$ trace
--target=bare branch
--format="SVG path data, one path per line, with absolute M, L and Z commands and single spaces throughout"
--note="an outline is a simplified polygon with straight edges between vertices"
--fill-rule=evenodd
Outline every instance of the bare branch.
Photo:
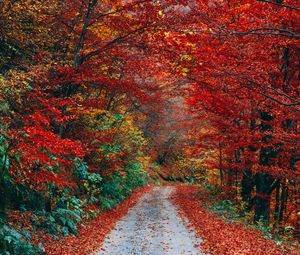
M 98 0 L 90 0 L 89 3 L 88 8 L 84 22 L 81 33 L 79 39 L 79 40 L 76 46 L 74 60 L 74 64 L 75 66 L 79 66 L 81 64 L 80 57 L 80 52 L 84 44 L 85 34 L 86 36 L 87 31 L 91 16 L 92 16 L 94 9 L 97 4 Z
M 118 13 L 122 12 L 129 9 L 130 7 L 134 7 L 135 6 L 140 5 L 146 2 L 152 2 L 152 0 L 142 0 L 144 1 L 140 1 L 133 4 L 131 4 L 128 6 L 122 7 L 124 8 L 117 9 L 113 11 L 105 13 L 102 13 L 96 17 L 94 21 L 90 22 L 89 25 L 90 26 L 96 23 L 100 19 L 104 17 L 112 15 Z
M 74 34 L 79 35 L 81 34 L 79 33 L 73 28 L 75 27 L 67 23 L 67 21 L 66 21 L 57 15 L 47 12 L 41 12 L 41 14 L 54 17 L 57 21 L 65 26 L 73 32 Z
M 145 26 L 142 27 L 137 29 L 129 32 L 127 34 L 120 36 L 119 36 L 107 43 L 102 47 L 87 54 L 80 59 L 80 63 L 82 64 L 83 63 L 87 60 L 99 54 L 104 51 L 110 46 L 118 42 L 122 41 L 132 35 L 135 34 L 140 31 L 144 30 L 147 27 Z
M 228 32 L 232 35 L 251 35 L 249 34 L 264 35 L 283 36 L 288 37 L 300 39 L 300 35 L 288 30 L 279 28 L 272 28 L 266 27 L 268 28 L 258 28 L 243 32 L 236 31 L 230 32 L 230 31 Z M 259 32 L 261 31 L 269 31 L 267 32 Z M 272 31 L 274 32 L 269 32 Z M 279 33 L 276 33 L 277 32 Z
M 300 110 L 296 108 L 293 105 L 295 104 L 288 104 L 281 101 L 267 94 L 256 90 L 252 87 L 244 84 L 241 84 L 241 86 L 245 87 L 252 91 L 265 97 L 275 102 L 277 102 L 277 103 L 286 107 L 288 107 L 299 114 L 300 112 Z
M 293 6 L 280 3 L 275 2 L 268 0 L 257 0 L 257 1 L 271 4 L 276 5 L 278 6 L 287 8 L 295 10 L 300 11 L 300 8 Z

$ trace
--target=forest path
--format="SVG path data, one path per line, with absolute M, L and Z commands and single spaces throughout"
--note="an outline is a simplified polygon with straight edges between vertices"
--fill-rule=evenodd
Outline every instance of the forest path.
M 100 255 L 167 255 L 202 255 L 198 247 L 201 241 L 196 236 L 194 232 L 187 227 L 187 222 L 179 217 L 177 209 L 170 200 L 170 196 L 174 189 L 173 187 L 166 186 L 164 187 L 156 187 L 150 192 L 141 197 L 137 205 L 130 209 L 127 215 L 118 222 L 113 230 L 105 239 L 101 249 L 95 254 Z

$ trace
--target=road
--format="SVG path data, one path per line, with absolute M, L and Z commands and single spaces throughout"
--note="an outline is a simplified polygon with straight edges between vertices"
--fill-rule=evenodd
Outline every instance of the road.
M 168 187 L 156 187 L 150 192 L 141 197 L 137 205 L 130 209 L 128 214 L 117 223 L 115 227 L 106 238 L 102 246 L 96 254 L 99 255 L 203 255 L 198 248 L 201 242 L 192 230 L 187 227 L 187 220 L 183 220 L 178 215 L 178 209 L 174 206 L 170 200 L 170 196 L 175 188 L 167 186 Z

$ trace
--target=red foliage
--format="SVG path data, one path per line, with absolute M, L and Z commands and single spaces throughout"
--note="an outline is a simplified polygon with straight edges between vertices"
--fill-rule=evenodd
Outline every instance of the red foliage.
M 13 147 L 10 154 L 19 156 L 13 156 L 12 167 L 8 170 L 18 183 L 25 184 L 29 184 L 30 188 L 38 190 L 47 189 L 46 184 L 53 183 L 58 186 L 72 185 L 71 180 L 67 180 L 66 174 L 70 169 L 74 168 L 73 161 L 75 157 L 82 158 L 85 153 L 81 143 L 77 140 L 64 138 L 54 132 L 54 126 L 58 127 L 67 117 L 62 114 L 61 108 L 69 101 L 60 99 L 51 98 L 45 93 L 39 91 L 34 94 L 28 93 L 26 101 L 30 107 L 27 107 L 25 112 L 18 117 L 23 121 L 17 124 L 17 128 L 11 130 L 10 134 L 14 139 Z
M 196 198 L 198 188 L 189 186 L 177 186 L 176 193 L 172 196 L 173 200 L 180 208 L 182 215 L 187 217 L 191 223 L 191 227 L 195 228 L 196 232 L 203 240 L 201 244 L 201 249 L 206 252 L 212 255 L 230 255 L 234 254 L 249 255 L 263 255 L 270 254 L 274 255 L 291 254 L 299 254 L 300 250 L 293 250 L 289 248 L 277 245 L 271 239 L 264 239 L 258 231 L 256 230 L 247 229 L 242 223 L 228 223 L 211 212 L 206 208 L 200 205 L 200 201 Z M 288 249 L 286 252 L 283 248 Z

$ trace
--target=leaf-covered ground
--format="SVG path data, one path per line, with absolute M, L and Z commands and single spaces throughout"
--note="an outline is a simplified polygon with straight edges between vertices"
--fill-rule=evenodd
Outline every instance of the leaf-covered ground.
M 101 245 L 104 239 L 105 235 L 111 231 L 117 221 L 122 217 L 127 214 L 128 210 L 136 204 L 141 195 L 148 192 L 152 187 L 145 187 L 136 190 L 131 196 L 124 201 L 118 205 L 118 207 L 99 214 L 98 217 L 88 222 L 83 222 L 78 231 L 79 237 L 74 236 L 70 236 L 57 240 L 49 236 L 46 240 L 45 247 L 47 254 L 52 255 L 80 255 L 89 254 L 93 252 L 98 249 Z M 39 238 L 45 239 L 45 236 Z
M 196 187 L 188 186 L 178 186 L 175 193 L 172 198 L 174 202 L 178 205 L 183 216 L 187 217 L 190 221 L 191 227 L 195 229 L 197 233 L 203 240 L 201 244 L 201 250 L 206 253 L 213 255 L 281 255 L 285 254 L 294 255 L 300 254 L 300 250 L 292 249 L 294 248 L 276 245 L 272 240 L 263 238 L 260 232 L 256 230 L 246 228 L 246 226 L 240 223 L 229 223 L 219 217 L 200 204 L 200 199 L 196 196 L 198 191 Z
M 186 222 L 181 219 L 177 213 L 177 209 L 170 200 L 171 193 L 175 192 L 175 188 L 171 186 L 161 186 L 155 188 L 143 196 L 139 201 L 116 225 L 113 231 L 106 237 L 101 249 L 96 255 L 201 255 L 198 248 L 201 241 L 192 230 L 188 228 Z
M 228 222 L 201 204 L 203 202 L 199 194 L 198 188 L 194 186 L 175 186 L 176 192 L 172 193 L 170 198 L 173 203 L 177 205 L 179 214 L 185 219 L 188 219 L 190 228 L 197 233 L 198 237 L 203 241 L 199 244 L 195 245 L 199 250 L 199 254 L 222 255 L 296 255 L 300 254 L 300 250 L 295 248 L 281 245 L 276 245 L 273 240 L 264 238 L 258 230 L 247 228 L 246 224 L 234 222 Z M 98 217 L 87 222 L 82 222 L 78 229 L 79 237 L 71 235 L 65 238 L 59 239 L 55 239 L 49 235 L 39 231 L 33 235 L 34 244 L 43 243 L 46 250 L 46 254 L 53 255 L 80 255 L 91 254 L 97 251 L 101 253 L 101 249 L 106 254 L 105 247 L 101 248 L 102 243 L 121 218 L 127 214 L 129 209 L 137 205 L 139 198 L 146 193 L 151 193 L 152 187 L 138 188 L 128 199 L 120 203 L 118 207 L 99 214 Z M 26 213 L 20 215 L 16 213 L 11 215 L 9 222 L 13 225 L 20 225 L 32 233 L 32 228 L 28 222 L 29 215 Z M 163 227 L 155 230 L 164 232 Z M 141 245 L 136 242 L 135 245 Z

